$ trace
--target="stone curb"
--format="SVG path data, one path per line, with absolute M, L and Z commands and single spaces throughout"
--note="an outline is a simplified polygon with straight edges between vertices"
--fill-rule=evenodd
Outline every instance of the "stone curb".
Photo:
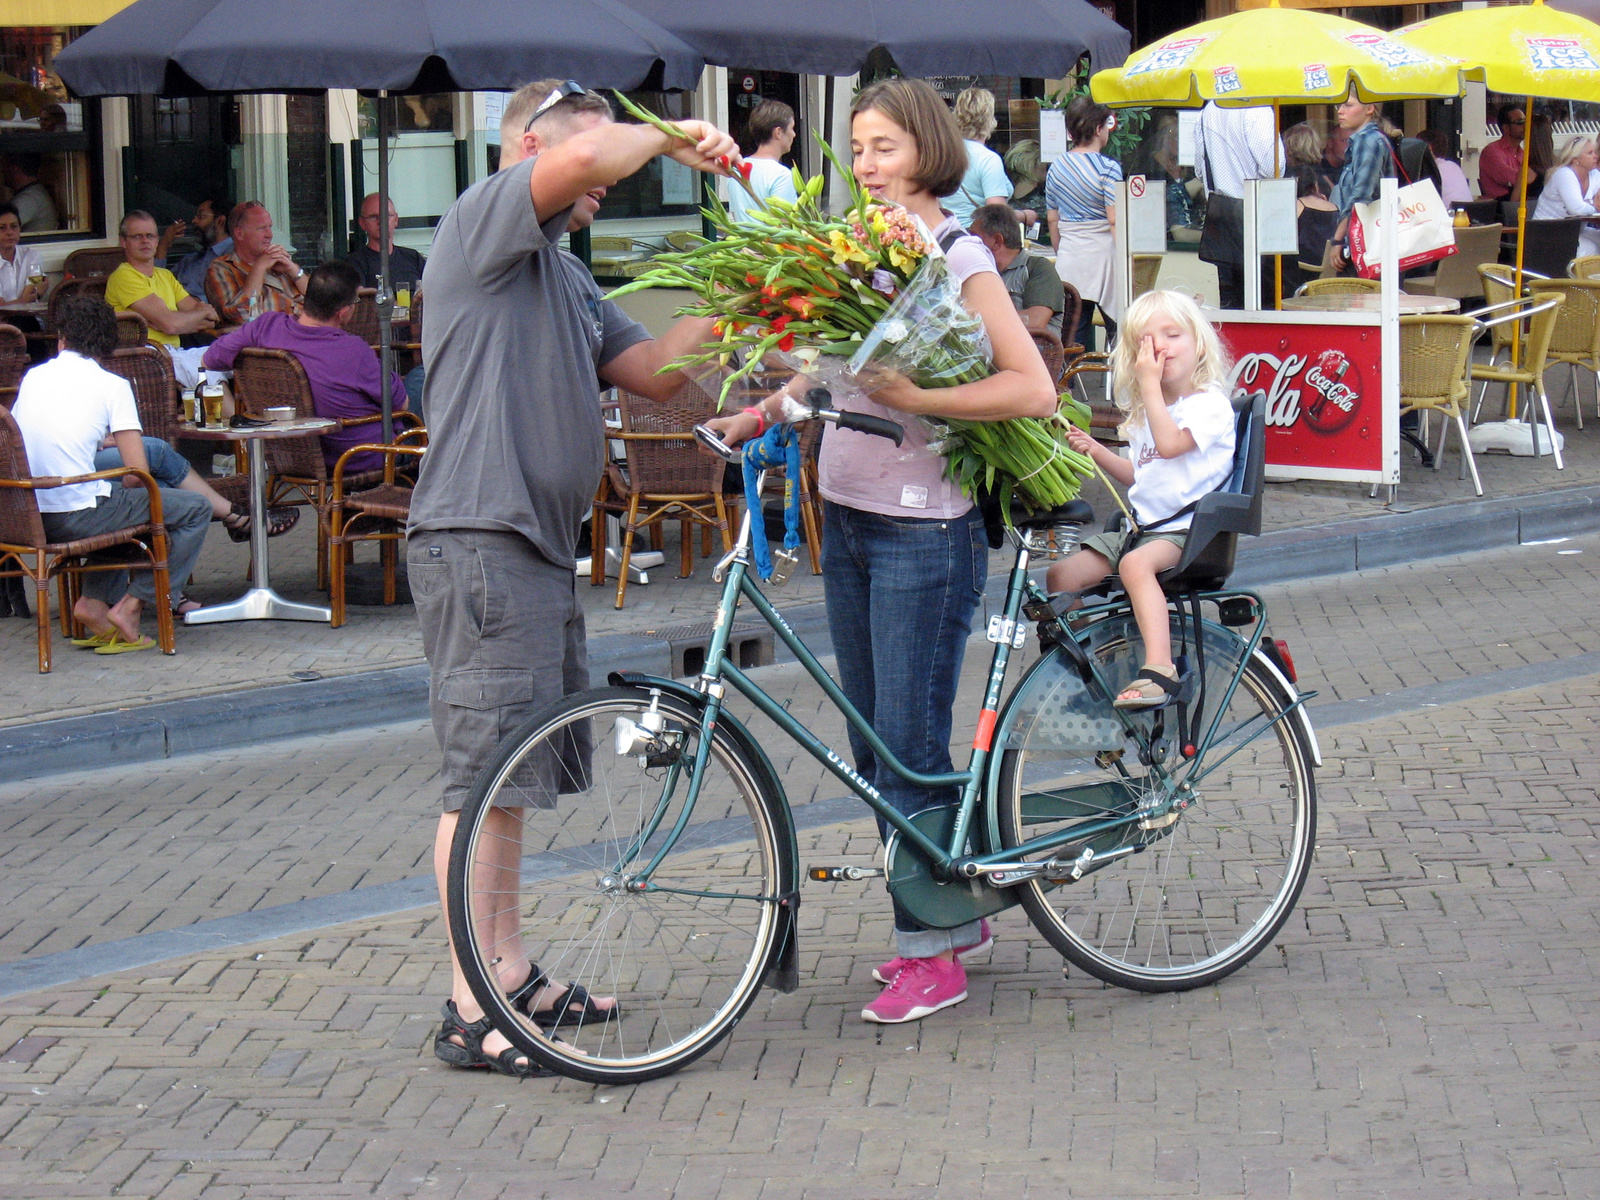
M 243 730 L 253 743 L 427 718 L 427 668 L 417 665 L 294 684 L 268 686 L 0 729 L 0 758 L 10 779 L 34 778 L 113 762 L 132 763 L 235 746 Z M 1587 533 L 1600 529 L 1600 486 L 1388 513 L 1376 517 L 1277 531 L 1241 543 L 1231 584 L 1247 588 Z M 602 684 L 608 672 L 626 669 L 662 674 L 671 669 L 666 641 L 627 633 L 593 637 L 589 643 L 591 680 Z M 830 653 L 824 604 L 815 601 L 782 610 L 787 621 L 818 654 Z M 1003 574 L 989 580 L 988 599 L 997 600 L 1005 587 Z M 780 641 L 779 660 L 788 657 Z

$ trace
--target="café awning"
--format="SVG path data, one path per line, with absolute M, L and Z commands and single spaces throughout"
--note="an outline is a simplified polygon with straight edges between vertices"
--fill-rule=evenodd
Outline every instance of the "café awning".
M 0 0 L 0 26 L 17 27 L 83 26 L 96 25 L 129 6 L 133 0 Z

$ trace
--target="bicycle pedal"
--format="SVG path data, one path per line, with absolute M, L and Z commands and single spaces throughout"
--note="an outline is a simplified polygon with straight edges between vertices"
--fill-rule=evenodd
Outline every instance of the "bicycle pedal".
M 807 868 L 807 876 L 810 880 L 820 882 L 842 882 L 884 877 L 885 872 L 882 868 L 846 865 L 842 866 L 812 866 Z

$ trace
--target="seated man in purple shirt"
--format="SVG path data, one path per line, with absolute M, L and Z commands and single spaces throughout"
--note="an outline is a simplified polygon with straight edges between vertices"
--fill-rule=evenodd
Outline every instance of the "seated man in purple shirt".
M 373 417 L 368 422 L 331 431 L 321 436 L 322 451 L 330 472 L 342 452 L 356 445 L 382 442 L 379 357 L 367 342 L 343 329 L 353 312 L 361 279 L 358 270 L 345 261 L 326 262 L 311 274 L 304 296 L 303 311 L 298 317 L 285 312 L 267 312 L 214 342 L 207 350 L 202 363 L 207 370 L 232 370 L 239 352 L 246 347 L 287 350 L 299 360 L 308 375 L 315 412 L 321 417 L 347 420 Z M 383 459 L 374 452 L 353 457 L 345 468 L 351 472 L 381 468 Z M 395 411 L 406 408 L 407 397 L 399 376 L 392 373 L 389 385 Z

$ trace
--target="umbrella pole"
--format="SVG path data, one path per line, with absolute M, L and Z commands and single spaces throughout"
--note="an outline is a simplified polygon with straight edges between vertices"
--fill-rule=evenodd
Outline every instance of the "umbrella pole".
M 1273 107 L 1274 119 L 1273 123 L 1274 133 L 1274 167 L 1275 177 L 1282 177 L 1284 167 L 1280 157 L 1281 141 L 1281 108 L 1278 102 L 1274 100 Z M 1274 255 L 1275 293 L 1274 309 L 1281 310 L 1283 298 L 1282 255 Z M 1276 7 L 1276 0 L 1272 1 Z
M 392 305 L 393 291 L 390 275 L 391 234 L 387 217 L 389 204 L 389 176 L 387 152 L 389 136 L 386 91 L 379 90 L 377 104 L 378 180 L 380 245 L 380 284 L 376 305 L 378 311 L 380 344 L 380 385 L 383 441 L 386 445 L 394 442 L 391 383 L 394 367 L 394 355 L 392 339 Z
M 1518 235 L 1515 262 L 1513 299 L 1520 298 L 1523 287 L 1523 277 L 1527 199 L 1526 187 L 1529 173 L 1532 97 L 1526 97 L 1524 111 L 1530 118 L 1524 126 L 1523 149 L 1520 172 L 1518 203 Z M 1515 419 L 1518 405 L 1517 384 L 1508 384 L 1508 419 Z M 1512 363 L 1520 360 L 1520 321 L 1512 324 L 1513 352 Z

